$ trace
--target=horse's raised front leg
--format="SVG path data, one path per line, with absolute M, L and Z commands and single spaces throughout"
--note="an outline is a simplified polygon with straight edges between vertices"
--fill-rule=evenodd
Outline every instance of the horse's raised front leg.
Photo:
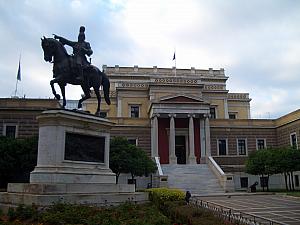
M 67 85 L 62 84 L 58 85 L 60 86 L 61 92 L 63 99 L 63 103 L 62 108 L 65 108 L 66 104 L 65 90 L 65 86 Z
M 84 92 L 84 96 L 79 100 L 78 105 L 78 109 L 82 108 L 82 102 L 85 100 L 90 98 L 91 97 L 89 88 L 85 87 L 85 85 L 81 85 L 82 88 Z
M 59 79 L 56 78 L 52 80 L 51 79 L 50 83 L 53 95 L 54 95 L 57 100 L 60 100 L 60 95 L 56 93 L 56 91 L 54 87 L 54 83 L 58 83 Z

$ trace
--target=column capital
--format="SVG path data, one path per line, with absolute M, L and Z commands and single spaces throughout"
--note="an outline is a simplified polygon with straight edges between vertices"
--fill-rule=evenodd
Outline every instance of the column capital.
M 195 114 L 188 114 L 187 117 L 190 118 L 190 117 L 195 118 Z
M 176 114 L 175 113 L 171 113 L 167 115 L 171 118 L 172 117 L 176 117 Z
M 156 118 L 160 117 L 160 114 L 159 113 L 154 113 L 151 118 L 154 119 L 152 118 L 158 117 Z
M 206 118 L 210 118 L 210 114 L 208 113 L 202 115 L 204 116 L 202 117 Z

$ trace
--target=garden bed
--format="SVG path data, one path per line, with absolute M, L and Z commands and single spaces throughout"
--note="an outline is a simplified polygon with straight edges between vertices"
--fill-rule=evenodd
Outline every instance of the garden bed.
M 150 202 L 146 204 L 136 204 L 128 202 L 118 206 L 104 207 L 99 207 L 83 205 L 74 205 L 61 203 L 57 203 L 47 208 L 38 208 L 34 206 L 27 206 L 21 205 L 14 209 L 9 209 L 6 215 L 0 212 L 0 225 L 62 225 L 66 224 L 107 225 L 189 225 L 227 225 L 232 223 L 226 222 L 222 219 L 215 216 L 211 211 L 188 204 L 184 201 L 185 196 L 182 191 L 174 189 L 158 188 L 148 189 Z

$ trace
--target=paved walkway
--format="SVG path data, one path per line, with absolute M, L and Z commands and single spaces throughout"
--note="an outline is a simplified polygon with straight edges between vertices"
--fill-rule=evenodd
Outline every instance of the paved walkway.
M 199 200 L 203 200 L 230 208 L 243 212 L 252 214 L 266 218 L 283 224 L 294 225 L 300 225 L 300 199 L 294 199 L 276 195 L 250 195 L 234 196 L 229 197 L 225 196 L 209 197 L 195 197 Z

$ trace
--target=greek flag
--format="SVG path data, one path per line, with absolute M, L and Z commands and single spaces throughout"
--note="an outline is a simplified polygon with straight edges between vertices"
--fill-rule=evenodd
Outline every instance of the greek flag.
M 20 65 L 20 61 L 19 59 L 19 63 L 17 75 L 17 80 L 20 81 L 21 81 L 21 70 Z

